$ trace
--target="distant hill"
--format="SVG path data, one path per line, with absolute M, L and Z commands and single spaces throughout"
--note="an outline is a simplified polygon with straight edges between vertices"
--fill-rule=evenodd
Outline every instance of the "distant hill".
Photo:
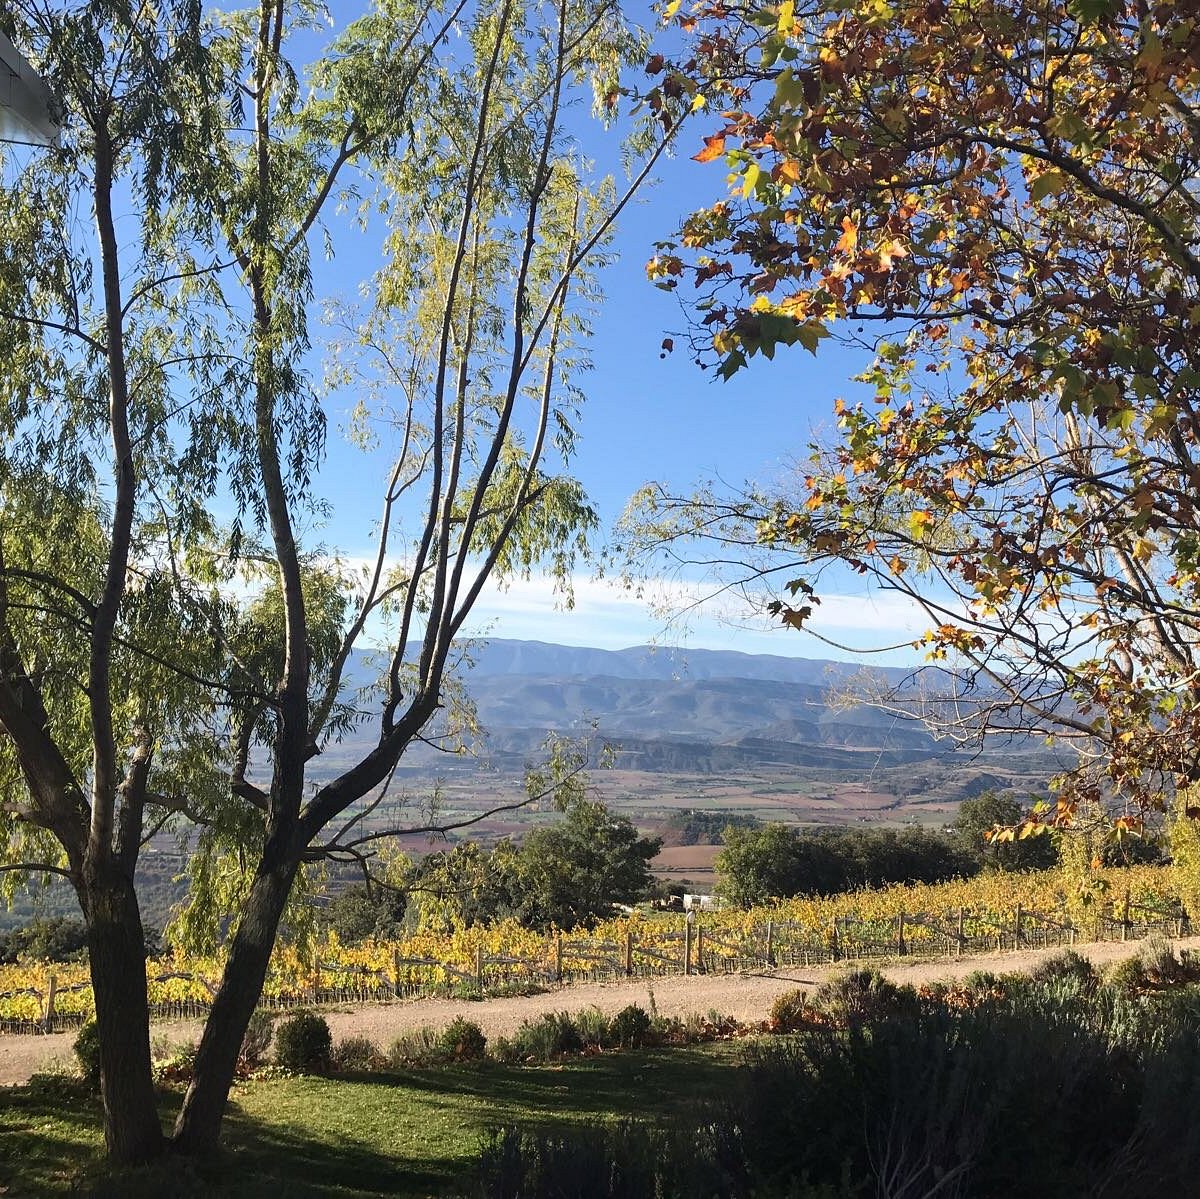
M 850 663 L 702 649 L 676 650 L 639 646 L 617 651 L 498 639 L 471 645 L 459 673 L 488 737 L 488 749 L 497 768 L 516 768 L 542 745 L 548 732 L 582 732 L 594 726 L 599 736 L 621 747 L 620 766 L 636 771 L 703 774 L 794 766 L 829 771 L 861 769 L 866 753 L 877 768 L 945 756 L 951 747 L 936 741 L 919 723 L 846 701 L 864 668 Z M 937 669 L 882 668 L 868 673 L 901 688 L 939 677 Z M 406 757 L 403 770 L 454 769 L 453 764 L 420 750 Z M 360 660 L 355 671 L 364 682 L 372 674 Z M 330 757 L 340 759 L 351 746 L 343 743 Z

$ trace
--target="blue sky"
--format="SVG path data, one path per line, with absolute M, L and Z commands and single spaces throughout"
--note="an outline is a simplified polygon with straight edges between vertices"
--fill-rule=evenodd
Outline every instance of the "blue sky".
M 654 287 L 644 275 L 656 241 L 669 238 L 686 212 L 716 201 L 725 191 L 725 169 L 720 162 L 702 165 L 689 160 L 707 127 L 701 119 L 684 132 L 675 155 L 622 218 L 615 246 L 620 259 L 601 276 L 607 300 L 596 319 L 589 351 L 595 368 L 580 379 L 587 398 L 581 422 L 582 438 L 572 466 L 601 515 L 602 541 L 634 492 L 652 479 L 683 491 L 699 480 L 715 478 L 736 486 L 747 480 L 770 483 L 804 455 L 814 430 L 831 431 L 834 399 L 855 394 L 851 378 L 866 359 L 827 340 L 816 358 L 797 346 L 722 383 L 696 366 L 677 337 L 675 353 L 662 357 L 662 339 L 683 327 L 679 299 Z M 677 580 L 648 580 L 645 598 L 625 592 L 615 581 L 595 579 L 584 566 L 576 579 L 574 610 L 565 611 L 546 580 L 535 579 L 484 595 L 470 632 L 615 649 L 651 641 L 819 658 L 852 656 L 751 613 L 740 597 L 728 595 L 695 605 L 708 591 L 700 582 L 691 588 Z M 364 463 L 360 451 L 345 444 L 341 435 L 349 405 L 335 402 L 330 410 L 331 432 L 325 484 L 336 514 L 320 535 L 348 555 L 366 557 L 385 462 L 382 456 Z M 865 595 L 857 578 L 847 577 L 844 594 L 826 597 L 813 626 L 842 645 L 886 646 L 915 639 L 926 626 L 914 610 L 891 595 Z M 871 658 L 880 664 L 912 662 L 918 655 L 906 648 Z M 683 610 L 681 618 L 668 621 L 666 609 Z

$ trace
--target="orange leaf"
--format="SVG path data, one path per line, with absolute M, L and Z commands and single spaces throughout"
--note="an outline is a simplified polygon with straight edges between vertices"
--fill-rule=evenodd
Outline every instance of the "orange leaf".
M 843 233 L 836 246 L 836 252 L 850 254 L 856 249 L 858 241 L 858 231 L 852 220 L 848 217 L 843 217 L 842 222 Z
M 693 160 L 702 163 L 712 161 L 724 153 L 726 139 L 724 134 L 718 134 L 704 138 L 705 148 L 693 156 Z

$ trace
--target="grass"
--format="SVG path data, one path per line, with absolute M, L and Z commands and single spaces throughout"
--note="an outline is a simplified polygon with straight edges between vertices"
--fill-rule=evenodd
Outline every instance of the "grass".
M 699 1097 L 717 1094 L 726 1084 L 737 1055 L 736 1047 L 720 1043 L 689 1048 L 616 1053 L 542 1067 L 487 1065 L 369 1075 L 265 1080 L 238 1085 L 231 1098 L 223 1152 L 217 1160 L 196 1166 L 173 1161 L 156 1168 L 117 1176 L 103 1173 L 100 1109 L 68 1082 L 56 1080 L 0 1092 L 0 1189 L 7 1199 L 31 1199 L 69 1192 L 102 1196 L 252 1196 L 291 1197 L 395 1195 L 411 1199 L 454 1194 L 467 1183 L 481 1133 L 489 1126 L 511 1122 L 531 1129 L 620 1116 L 666 1117 L 682 1113 Z M 164 1096 L 163 1121 L 172 1119 L 180 1097 Z

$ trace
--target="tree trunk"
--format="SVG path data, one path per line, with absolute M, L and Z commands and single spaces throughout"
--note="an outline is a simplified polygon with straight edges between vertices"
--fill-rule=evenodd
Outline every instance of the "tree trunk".
M 137 899 L 131 881 L 114 869 L 111 874 L 88 882 L 85 906 L 87 919 L 90 968 L 98 1026 L 105 1139 L 110 1159 L 117 1164 L 136 1164 L 150 1160 L 162 1153 L 165 1143 L 157 1111 L 151 1067 L 145 947 Z
M 203 1032 L 196 1059 L 193 1080 L 187 1092 L 174 1130 L 174 1148 L 181 1153 L 195 1155 L 210 1153 L 216 1147 L 245 1032 L 261 994 L 276 935 L 298 865 L 298 860 L 281 860 L 271 867 L 264 861 L 255 878 L 245 904 L 222 979 Z

